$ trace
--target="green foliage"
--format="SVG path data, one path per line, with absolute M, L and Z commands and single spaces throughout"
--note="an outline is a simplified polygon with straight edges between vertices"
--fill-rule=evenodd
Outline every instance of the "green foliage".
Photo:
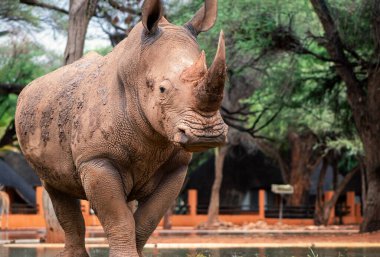
M 372 59 L 374 56 L 375 45 L 372 30 L 373 32 L 373 21 L 378 17 L 374 17 L 375 13 L 375 9 L 374 5 L 378 5 L 378 0 L 372 0 L 365 1 L 357 0 L 346 1 L 346 0 L 344 4 L 336 1 L 328 1 L 330 9 L 338 28 L 339 34 L 345 44 L 351 49 L 353 49 L 365 59 L 368 60 Z
M 340 152 L 345 152 L 348 154 L 346 155 L 355 156 L 359 156 L 364 154 L 363 149 L 362 143 L 359 137 L 357 136 L 356 136 L 352 138 L 346 138 L 328 139 L 326 142 L 327 147 L 331 149 L 335 149 Z
M 277 110 L 282 107 L 282 111 L 273 123 L 260 132 L 271 138 L 278 140 L 285 137 L 289 128 L 297 128 L 301 129 L 307 127 L 319 135 L 330 134 L 345 134 L 351 136 L 355 133 L 352 123 L 351 113 L 346 100 L 346 93 L 344 87 L 339 79 L 331 71 L 331 67 L 327 64 L 324 65 L 315 61 L 311 61 L 309 57 L 286 56 L 284 55 L 280 61 L 266 70 L 266 75 L 262 77 L 261 86 L 246 102 L 250 103 L 253 111 L 268 109 L 259 123 L 258 126 L 267 121 L 269 117 L 272 117 Z M 252 122 L 257 120 L 259 114 L 251 116 Z
M 3 25 L 7 25 L 6 28 L 10 29 L 10 27 L 18 25 L 24 25 L 35 27 L 39 27 L 39 18 L 33 14 L 31 8 L 25 5 L 20 4 L 19 1 L 9 0 L 2 0 L 0 3 L 0 23 L 3 23 Z
M 312 248 L 310 248 L 311 255 L 308 254 L 307 257 L 318 257 L 319 255 L 314 252 Z
M 287 141 L 287 134 L 289 130 L 301 131 L 307 129 L 312 130 L 321 140 L 327 149 L 334 149 L 350 156 L 362 153 L 362 146 L 356 132 L 344 85 L 336 73 L 333 64 L 316 56 L 328 58 L 325 48 L 319 37 L 323 35 L 323 31 L 309 0 L 244 0 L 238 1 L 218 0 L 218 19 L 216 25 L 209 32 L 200 34 L 198 38 L 202 49 L 206 50 L 208 62 L 212 61 L 216 48 L 219 31 L 223 29 L 226 36 L 227 60 L 229 79 L 229 90 L 239 91 L 244 87 L 255 87 L 250 93 L 236 99 L 241 103 L 249 105 L 250 115 L 241 115 L 245 120 L 241 125 L 246 128 L 253 126 L 260 128 L 254 135 L 270 138 L 280 145 Z M 0 46 L 0 82 L 24 84 L 58 67 L 61 63 L 60 58 L 26 39 L 10 41 L 10 46 Z M 374 42 L 372 30 L 373 8 L 376 1 L 345 0 L 343 1 L 327 1 L 340 35 L 346 47 L 355 50 L 364 60 L 373 58 Z M 54 12 L 44 15 L 46 11 L 20 4 L 16 1 L 6 0 L 0 3 L 0 20 L 8 22 L 20 21 L 36 27 L 42 26 L 39 18 L 35 18 L 42 15 L 54 21 L 55 27 L 64 29 L 67 24 L 67 18 L 63 18 L 62 14 Z M 203 0 L 185 1 L 175 0 L 168 3 L 168 19 L 179 26 L 189 21 L 204 2 Z M 201 165 L 210 153 L 195 156 L 190 169 Z M 10 107 L 15 102 L 7 97 L 0 100 Z M 103 55 L 107 54 L 112 48 L 105 48 L 96 50 Z M 7 124 L 8 119 L 1 116 L 0 121 L 2 125 Z M 54 0 L 54 4 L 61 6 L 61 2 Z
M 61 58 L 50 52 L 45 51 L 44 49 L 26 39 L 18 41 L 8 41 L 9 45 L 0 47 L 0 83 L 26 85 L 33 80 L 59 67 Z M 4 134 L 5 130 L 14 119 L 15 108 L 17 101 L 17 95 L 13 94 L 9 94 L 5 95 L 0 95 L 0 139 Z
M 103 56 L 104 56 L 111 52 L 113 48 L 110 46 L 106 46 L 108 47 L 105 47 L 94 49 L 90 51 L 87 51 L 83 54 L 85 55 L 89 52 L 94 51 Z
M 317 36 L 324 34 L 321 25 L 308 0 L 287 0 L 283 1 L 273 0 L 247 0 L 237 1 L 219 0 L 218 5 L 218 19 L 216 25 L 209 32 L 200 34 L 198 38 L 202 49 L 206 49 L 209 63 L 216 49 L 217 38 L 220 30 L 224 30 L 226 37 L 227 64 L 229 71 L 229 90 L 240 90 L 242 82 L 249 87 L 257 87 L 255 79 L 259 81 L 259 87 L 239 101 L 250 106 L 250 114 L 239 117 L 247 121 L 242 123 L 242 127 L 260 129 L 254 135 L 272 139 L 280 148 L 288 143 L 287 134 L 289 130 L 297 131 L 310 130 L 316 134 L 327 151 L 333 149 L 350 159 L 357 154 L 362 154 L 362 145 L 357 135 L 347 98 L 345 86 L 336 73 L 333 63 L 327 61 L 328 55 L 325 48 Z M 329 1 L 340 32 L 348 47 L 358 47 L 359 53 L 371 55 L 372 43 L 369 23 L 371 18 L 366 5 L 362 1 L 356 0 L 345 3 Z M 179 25 L 189 21 L 204 1 L 193 1 L 169 15 L 169 19 Z
M 24 38 L 23 40 L 17 41 L 8 41 L 9 45 L 7 46 L 0 47 L 0 82 L 5 83 L 12 83 L 26 85 L 34 79 L 43 75 L 59 67 L 61 62 L 59 57 L 54 53 L 46 51 L 41 47 Z
M 13 120 L 17 101 L 17 96 L 14 94 L 11 94 L 7 95 L 0 95 L 0 138 L 2 138 L 4 134 L 6 129 Z
M 273 62 L 273 58 L 269 60 L 271 65 L 265 70 L 265 74 L 261 78 L 261 87 L 247 100 L 251 105 L 252 111 L 268 109 L 258 123 L 258 127 L 269 119 L 282 106 L 281 112 L 276 119 L 261 131 L 261 135 L 271 138 L 280 143 L 286 141 L 286 135 L 289 129 L 301 131 L 305 128 L 311 129 L 321 140 L 325 144 L 326 150 L 335 149 L 349 158 L 355 155 L 363 154 L 363 148 L 355 129 L 351 110 L 347 101 L 346 87 L 336 73 L 332 63 L 304 53 L 300 54 L 299 49 L 303 47 L 319 56 L 327 58 L 326 49 L 316 41 L 308 39 L 309 31 L 320 34 L 319 23 L 309 6 L 305 4 L 299 11 L 292 22 L 290 30 L 294 33 L 294 38 L 299 39 L 299 47 L 288 51 L 285 46 L 282 52 L 278 52 Z M 359 43 L 363 49 L 371 49 L 368 30 L 360 27 L 365 24 L 369 25 L 368 17 L 363 17 L 363 6 L 353 13 L 352 6 L 358 6 L 358 0 L 346 5 L 339 3 L 339 8 L 334 15 L 347 43 L 351 47 L 363 39 L 367 40 L 366 44 Z M 357 41 L 358 35 L 349 30 L 354 25 L 359 26 L 356 30 L 368 34 Z M 250 116 L 251 122 L 256 122 L 259 114 Z M 306 23 L 302 23 L 306 16 L 310 20 Z M 284 3 L 282 8 L 288 4 Z

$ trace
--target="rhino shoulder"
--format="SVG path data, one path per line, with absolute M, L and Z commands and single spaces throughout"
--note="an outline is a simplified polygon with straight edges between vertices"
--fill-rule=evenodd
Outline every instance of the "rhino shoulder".
M 83 59 L 87 59 L 100 58 L 103 56 L 94 51 L 91 51 L 87 53 L 81 58 Z
M 75 69 L 82 69 L 86 70 L 94 64 L 101 62 L 101 61 L 103 58 L 103 56 L 93 51 L 91 51 L 83 56 L 83 57 L 73 63 L 69 65 L 66 66 L 71 67 L 75 67 Z

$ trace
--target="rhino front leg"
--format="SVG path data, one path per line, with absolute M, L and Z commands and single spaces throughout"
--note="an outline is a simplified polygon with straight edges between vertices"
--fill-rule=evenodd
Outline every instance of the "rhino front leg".
M 142 251 L 144 246 L 151 235 L 166 212 L 171 206 L 181 190 L 187 171 L 187 166 L 182 166 L 182 167 L 169 173 L 165 174 L 160 183 L 150 196 L 143 201 L 139 201 L 138 207 L 134 215 L 136 227 L 136 237 L 137 249 L 140 257 L 143 257 Z
M 99 159 L 83 163 L 80 168 L 81 179 L 84 187 L 87 198 L 97 214 L 107 236 L 110 247 L 109 257 L 138 257 L 135 238 L 135 223 L 133 215 L 127 204 L 122 181 L 119 173 L 109 161 L 105 159 Z
M 79 200 L 75 199 L 52 187 L 45 183 L 44 182 L 44 186 L 50 197 L 52 202 L 55 213 L 60 224 L 64 231 L 65 235 L 65 244 L 64 251 L 57 256 L 61 257 L 89 257 L 85 249 L 85 226 L 83 217 L 81 212 Z

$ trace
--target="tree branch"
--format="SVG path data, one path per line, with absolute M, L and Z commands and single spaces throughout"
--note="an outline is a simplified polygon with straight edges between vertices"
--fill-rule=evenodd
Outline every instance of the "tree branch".
M 364 91 L 361 87 L 360 83 L 355 74 L 352 66 L 344 52 L 344 45 L 339 35 L 338 30 L 332 17 L 326 4 L 325 0 L 310 0 L 311 3 L 320 21 L 325 32 L 325 36 L 327 40 L 326 48 L 329 53 L 330 57 L 338 62 L 336 66 L 337 73 L 341 76 L 347 87 L 349 101 L 351 102 L 351 106 L 363 105 L 366 96 Z
M 0 147 L 2 147 L 6 145 L 12 144 L 12 143 L 15 139 L 16 132 L 14 124 L 14 119 L 8 126 L 5 132 L 5 133 L 1 139 L 0 137 Z
M 56 6 L 49 4 L 39 2 L 35 0 L 20 0 L 20 4 L 21 3 L 28 5 L 35 6 L 39 7 L 56 11 L 60 12 L 64 14 L 69 14 L 69 11 L 66 10 Z
M 380 13 L 380 7 L 377 1 L 363 1 L 365 5 L 369 5 L 373 12 L 373 21 L 372 19 L 373 32 L 375 47 L 375 54 L 376 62 L 377 64 L 380 58 L 380 21 L 379 17 Z
M 260 121 L 263 116 L 269 109 L 269 107 L 265 107 L 259 114 L 256 119 L 253 123 L 250 130 L 253 130 L 251 131 L 256 132 L 260 130 L 261 129 L 256 130 L 256 127 L 257 125 Z
M 266 121 L 263 125 L 258 128 L 253 127 L 254 131 L 252 132 L 256 133 L 268 126 L 272 121 L 274 121 L 275 118 L 279 115 L 283 108 L 283 106 L 281 106 L 273 115 L 273 116 Z
M 231 115 L 229 116 L 238 115 L 242 115 L 246 116 L 251 115 L 256 115 L 262 112 L 263 111 L 251 111 L 248 109 L 247 111 L 247 108 L 251 105 L 247 105 L 245 104 L 241 107 L 240 107 L 236 110 L 232 111 L 227 108 L 223 106 L 222 105 L 221 110 L 224 116 L 225 115 Z
M 353 168 L 344 178 L 339 185 L 330 201 L 326 202 L 326 206 L 332 207 L 333 205 L 334 207 L 339 197 L 350 181 L 356 173 L 357 172 L 361 169 L 357 166 L 358 167 Z
M 141 13 L 132 8 L 121 5 L 117 2 L 113 0 L 108 0 L 109 3 L 112 7 L 121 11 L 124 12 L 135 15 L 141 15 Z
M 25 86 L 26 85 L 16 84 L 0 83 L 0 94 L 8 94 L 12 93 L 19 94 L 21 91 Z
M 247 117 L 245 118 L 240 118 L 232 116 L 227 115 L 223 115 L 223 118 L 226 119 L 233 121 L 240 122 L 247 122 L 248 118 Z
M 327 170 L 328 167 L 328 163 L 326 159 L 324 159 L 322 165 L 319 176 L 318 180 L 316 198 L 316 208 L 320 209 L 319 210 L 319 212 L 322 208 L 323 198 L 323 187 Z
M 327 62 L 339 63 L 339 60 L 335 60 L 330 58 L 328 58 L 322 55 L 315 53 L 304 47 L 302 47 L 300 48 L 295 50 L 294 52 L 300 54 L 310 55 L 322 61 Z

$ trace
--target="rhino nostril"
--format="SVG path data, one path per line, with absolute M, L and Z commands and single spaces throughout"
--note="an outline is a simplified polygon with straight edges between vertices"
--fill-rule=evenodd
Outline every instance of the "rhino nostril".
M 174 141 L 182 144 L 186 144 L 189 140 L 188 136 L 186 134 L 185 130 L 181 129 L 179 129 L 177 133 L 176 133 L 174 137 Z

